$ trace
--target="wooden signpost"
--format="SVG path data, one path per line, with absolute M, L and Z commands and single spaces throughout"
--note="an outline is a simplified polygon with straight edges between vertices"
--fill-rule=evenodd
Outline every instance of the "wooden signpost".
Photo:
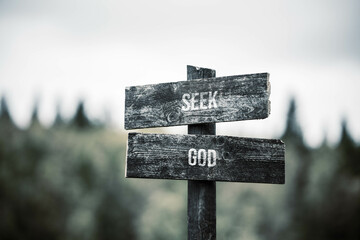
M 188 239 L 216 239 L 216 181 L 284 184 L 285 180 L 285 146 L 281 140 L 215 136 L 216 131 L 215 122 L 236 121 L 254 119 L 260 119 L 268 117 L 270 110 L 269 94 L 270 94 L 269 74 L 265 73 L 215 78 L 215 70 L 188 66 L 188 81 L 151 85 L 127 87 L 125 105 L 125 128 L 129 129 L 183 125 L 188 124 L 188 135 L 151 134 L 129 133 L 126 169 L 126 177 L 188 180 Z

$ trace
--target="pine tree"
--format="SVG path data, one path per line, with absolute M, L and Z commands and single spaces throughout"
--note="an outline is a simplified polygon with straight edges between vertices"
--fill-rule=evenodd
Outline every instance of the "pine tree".
M 8 109 L 6 100 L 4 96 L 2 96 L 0 106 L 0 118 L 3 120 L 9 120 L 11 119 L 10 116 Z
M 297 226 L 307 227 L 306 222 L 304 222 L 303 213 L 307 210 L 306 203 L 306 192 L 309 185 L 309 181 L 310 169 L 312 162 L 311 149 L 308 148 L 303 139 L 302 131 L 299 124 L 298 124 L 295 99 L 293 97 L 290 102 L 288 111 L 285 131 L 282 137 L 286 145 L 286 151 L 291 151 L 294 157 L 293 159 L 287 159 L 288 163 L 291 161 L 293 166 L 296 166 L 291 174 L 291 182 L 292 186 L 288 193 L 288 202 L 289 210 L 288 210 L 291 220 L 291 225 L 288 230 L 289 232 L 296 231 Z
M 285 131 L 282 138 L 297 140 L 302 142 L 303 140 L 302 132 L 297 120 L 296 110 L 297 108 L 296 103 L 294 98 L 291 98 L 289 106 L 289 109 L 287 114 L 287 118 Z
M 57 103 L 56 108 L 56 114 L 53 125 L 55 127 L 59 127 L 64 125 L 65 123 L 61 115 L 60 110 L 60 105 L 61 104 Z
M 34 104 L 32 113 L 30 123 L 30 128 L 39 127 L 41 127 L 41 123 L 40 123 L 38 115 L 39 109 L 39 101 L 36 99 Z
M 4 96 L 2 96 L 0 103 L 0 122 L 1 124 L 14 126 L 14 124 L 11 117 L 8 107 L 7 102 Z
M 92 125 L 90 121 L 86 115 L 84 106 L 84 102 L 82 101 L 80 101 L 77 108 L 75 115 L 72 122 L 72 125 L 80 129 L 86 129 L 91 127 Z
M 340 159 L 338 160 L 340 161 L 339 165 L 339 169 L 345 173 L 349 174 L 352 176 L 360 176 L 360 159 L 359 148 L 357 148 L 355 143 L 349 133 L 346 120 L 342 120 L 342 129 L 341 138 L 338 146 L 337 149 L 341 155 Z

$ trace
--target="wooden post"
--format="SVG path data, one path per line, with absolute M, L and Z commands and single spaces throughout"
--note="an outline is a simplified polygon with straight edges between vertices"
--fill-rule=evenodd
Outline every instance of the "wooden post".
M 188 240 L 216 239 L 216 181 L 203 181 L 189 180 L 188 183 Z M 216 73 L 215 70 L 203 68 L 197 68 L 193 66 L 187 66 L 187 80 L 192 80 L 194 79 L 215 77 Z M 216 123 L 205 123 L 203 124 L 194 124 L 188 126 L 188 134 L 216 135 Z

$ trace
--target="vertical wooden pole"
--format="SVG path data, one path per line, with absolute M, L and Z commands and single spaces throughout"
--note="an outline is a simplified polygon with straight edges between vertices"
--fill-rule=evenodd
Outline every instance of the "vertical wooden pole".
M 216 239 L 216 181 L 201 181 L 189 180 L 188 183 L 188 240 L 204 240 L 202 239 L 212 240 Z M 187 66 L 187 80 L 215 77 L 216 75 L 215 70 L 203 68 L 197 68 L 193 66 Z M 216 127 L 215 123 L 208 123 L 206 124 L 194 124 L 188 126 L 188 134 L 216 135 Z

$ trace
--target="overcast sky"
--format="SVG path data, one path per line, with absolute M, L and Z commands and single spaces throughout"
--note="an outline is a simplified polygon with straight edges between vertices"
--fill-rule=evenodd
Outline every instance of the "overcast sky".
M 356 0 L 274 0 L 247 1 L 193 0 L 154 0 L 150 1 L 136 0 L 131 1 L 111 0 L 0 0 L 0 95 L 6 96 L 14 119 L 19 126 L 26 127 L 36 97 L 40 102 L 40 118 L 44 124 L 50 125 L 54 118 L 56 104 L 59 103 L 64 117 L 72 117 L 79 99 L 85 99 L 88 114 L 93 118 L 104 118 L 106 112 L 110 114 L 112 122 L 119 130 L 123 128 L 124 94 L 125 86 L 186 80 L 186 64 L 216 69 L 218 76 L 265 72 L 270 72 L 272 111 L 270 117 L 264 120 L 217 124 L 217 134 L 260 137 L 278 137 L 283 131 L 289 99 L 293 95 L 297 99 L 299 120 L 307 141 L 313 146 L 320 144 L 325 136 L 332 143 L 336 143 L 340 133 L 341 119 L 346 118 L 353 137 L 360 141 L 360 27 L 360 1 Z M 185 133 L 185 127 L 170 128 L 175 133 Z

